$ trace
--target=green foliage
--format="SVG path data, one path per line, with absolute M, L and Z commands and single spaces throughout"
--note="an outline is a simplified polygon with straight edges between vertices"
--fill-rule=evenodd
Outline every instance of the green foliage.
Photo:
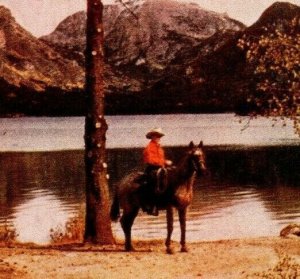
M 300 32 L 300 17 L 296 17 L 290 21 L 285 20 L 264 26 L 260 36 L 252 36 L 245 34 L 238 42 L 238 46 L 245 51 L 247 64 L 252 72 L 255 79 L 255 87 L 256 91 L 246 100 L 254 106 L 253 113 L 273 117 L 287 117 L 293 120 L 294 124 L 295 132 L 300 135 Z

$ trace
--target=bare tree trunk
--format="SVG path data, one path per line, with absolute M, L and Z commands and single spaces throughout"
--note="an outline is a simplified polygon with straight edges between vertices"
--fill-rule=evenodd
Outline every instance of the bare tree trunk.
M 109 213 L 110 203 L 108 184 L 106 156 L 106 132 L 108 127 L 104 115 L 104 43 L 102 15 L 103 11 L 103 6 L 101 0 L 87 0 L 87 11 L 86 50 L 86 83 L 87 105 L 88 109 L 85 124 L 85 155 L 86 177 L 86 210 L 85 241 L 91 241 L 100 244 L 110 244 L 114 243 Z

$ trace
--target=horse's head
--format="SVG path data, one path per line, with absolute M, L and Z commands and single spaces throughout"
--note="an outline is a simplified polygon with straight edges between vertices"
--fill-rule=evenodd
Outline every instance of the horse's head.
M 206 163 L 205 156 L 203 149 L 203 143 L 201 140 L 198 146 L 196 144 L 195 146 L 192 140 L 189 145 L 189 156 L 192 167 L 197 174 L 199 176 L 207 173 Z

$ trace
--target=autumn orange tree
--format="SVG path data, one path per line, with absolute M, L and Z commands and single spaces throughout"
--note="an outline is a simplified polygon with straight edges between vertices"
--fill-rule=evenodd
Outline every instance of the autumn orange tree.
M 239 40 L 238 45 L 241 49 L 245 50 L 247 63 L 253 73 L 255 85 L 255 92 L 248 98 L 248 102 L 254 104 L 254 108 L 252 115 L 258 114 L 273 117 L 275 121 L 279 117 L 283 119 L 287 117 L 292 119 L 296 133 L 300 135 L 300 41 L 300 17 L 294 17 L 291 21 L 278 24 L 276 29 L 271 24 L 264 27 L 264 32 L 259 36 L 253 36 L 246 34 Z
M 104 115 L 104 44 L 103 15 L 103 3 L 99 0 L 87 0 L 87 18 L 86 41 L 86 51 L 85 55 L 86 61 L 86 80 L 87 112 L 85 124 L 85 155 L 86 177 L 86 210 L 85 241 L 90 241 L 100 244 L 112 244 L 114 243 L 109 212 L 110 208 L 106 154 L 106 132 L 108 127 Z

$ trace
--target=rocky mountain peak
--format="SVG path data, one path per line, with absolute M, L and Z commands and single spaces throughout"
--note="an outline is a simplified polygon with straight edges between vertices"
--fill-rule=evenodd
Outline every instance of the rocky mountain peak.
M 252 25 L 250 29 L 254 29 L 260 26 L 262 26 L 271 24 L 275 25 L 277 21 L 287 20 L 289 21 L 296 17 L 299 17 L 300 13 L 300 7 L 296 5 L 292 4 L 288 2 L 275 2 L 275 3 L 265 10 L 257 21 L 254 25 Z
M 84 52 L 86 41 L 86 11 L 80 11 L 69 16 L 61 22 L 51 34 L 44 36 L 40 37 L 40 40 L 47 43 L 49 45 L 60 52 L 64 57 L 68 59 L 77 61 L 83 68 L 84 64 Z M 114 25 L 115 21 L 119 15 L 122 9 L 121 9 L 120 5 L 105 5 L 104 8 L 103 19 L 105 27 L 105 35 L 110 32 Z
M 185 3 L 172 0 L 147 0 L 143 1 L 126 1 L 127 9 L 120 4 L 104 6 L 105 45 L 107 64 L 106 72 L 108 76 L 107 80 L 109 91 L 141 92 L 150 85 L 151 80 L 163 75 L 166 68 L 176 58 L 179 53 L 186 52 L 190 49 L 202 43 L 213 35 L 218 33 L 221 41 L 222 34 L 228 31 L 233 32 L 245 29 L 244 25 L 221 14 L 205 10 L 196 4 Z M 84 68 L 84 60 L 86 12 L 79 12 L 63 20 L 50 35 L 39 38 L 61 53 L 66 58 L 77 61 Z M 110 84 L 111 80 L 114 85 Z
M 111 112 L 128 113 L 132 106 L 136 107 L 136 112 L 147 113 L 170 111 L 178 105 L 180 109 L 189 107 L 192 102 L 195 106 L 195 96 L 190 95 L 194 82 L 189 83 L 187 76 L 193 67 L 189 66 L 197 56 L 197 65 L 210 53 L 227 43 L 229 38 L 246 29 L 243 24 L 230 18 L 224 14 L 208 11 L 195 4 L 179 2 L 172 0 L 142 0 L 138 1 L 127 1 L 130 10 L 121 5 L 108 5 L 104 7 L 105 45 L 105 54 L 106 60 L 105 73 L 107 110 Z M 39 106 L 47 102 L 43 95 L 47 95 L 53 106 L 57 107 L 57 111 L 66 110 L 67 94 L 60 93 L 74 92 L 73 99 L 70 103 L 70 111 L 84 111 L 84 95 L 83 91 L 84 77 L 84 59 L 86 19 L 86 13 L 82 11 L 74 14 L 63 20 L 51 34 L 37 39 L 16 24 L 8 24 L 4 31 L 0 26 L 0 53 L 4 66 L 0 71 L 0 86 L 2 78 L 8 84 L 20 88 L 15 95 L 7 91 L 7 103 L 15 107 L 16 101 L 13 95 L 21 96 L 22 92 L 48 92 L 27 97 L 30 109 L 34 106 L 37 112 Z M 209 96 L 199 98 L 205 103 Z M 201 84 L 207 79 L 200 76 Z M 23 99 L 19 96 L 19 103 L 23 105 Z M 166 76 L 170 77 L 167 83 Z M 6 50 L 1 52 L 3 46 Z
M 13 18 L 10 10 L 3 6 L 0 6 L 0 49 L 5 49 L 7 44 L 7 40 L 9 39 L 9 33 L 10 31 L 16 23 L 14 18 Z
M 85 36 L 86 22 L 86 11 L 80 11 L 76 13 L 69 16 L 62 21 L 56 28 L 52 33 L 46 36 L 41 36 L 43 37 L 39 38 L 53 45 L 56 45 L 68 47 L 72 46 L 73 47 L 77 46 L 77 48 L 82 50 L 85 46 L 85 42 L 86 40 Z M 120 5 L 105 5 L 104 12 L 105 34 L 109 33 L 114 24 L 114 22 L 119 15 L 121 11 Z
M 80 35 L 84 33 L 85 33 L 85 28 L 86 14 L 84 11 L 80 11 L 68 17 L 60 23 L 52 34 L 52 42 L 55 43 L 60 42 L 60 44 L 65 45 L 66 45 L 70 44 L 79 46 L 82 48 L 85 44 L 85 38 Z
M 2 85 L 6 83 L 5 90 L 12 90 L 11 87 L 22 88 L 31 91 L 37 91 L 41 92 L 45 91 L 47 87 L 54 87 L 63 88 L 66 90 L 83 86 L 82 70 L 75 61 L 69 61 L 64 59 L 61 55 L 46 44 L 36 38 L 17 23 L 7 8 L 0 6 L 0 57 L 1 61 L 0 74 L 0 81 Z
M 244 28 L 242 24 L 230 19 L 226 16 L 202 9 L 199 5 L 179 2 L 172 0 L 146 0 L 134 10 L 135 17 L 128 9 L 123 11 L 116 22 L 114 30 L 108 34 L 107 39 L 108 57 L 112 60 L 115 65 L 122 65 L 130 63 L 141 64 L 146 63 L 154 70 L 158 70 L 163 69 L 171 60 L 175 58 L 177 53 L 187 47 L 194 46 L 218 32 L 224 32 L 228 30 L 238 31 Z
M 0 6 L 0 19 L 2 24 L 4 18 L 5 19 L 7 20 L 5 21 L 9 21 L 13 19 L 12 15 L 10 10 L 4 6 Z

